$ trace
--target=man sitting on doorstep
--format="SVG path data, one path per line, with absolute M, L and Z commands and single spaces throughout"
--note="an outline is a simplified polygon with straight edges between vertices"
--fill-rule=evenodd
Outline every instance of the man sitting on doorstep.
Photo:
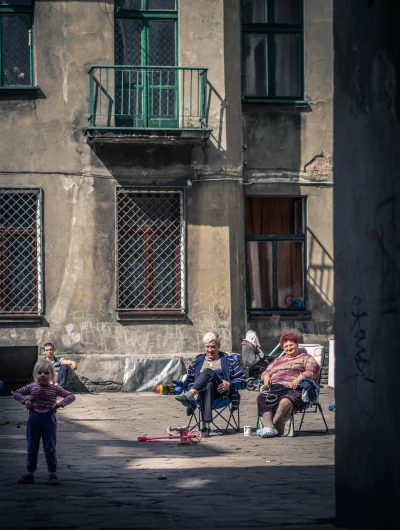
M 75 361 L 64 359 L 60 357 L 55 357 L 55 349 L 53 343 L 47 343 L 43 346 L 45 358 L 50 362 L 51 362 L 55 369 L 57 378 L 56 379 L 57 384 L 62 387 L 66 387 L 67 383 L 68 375 L 68 366 L 70 366 L 72 370 L 77 370 L 77 365 Z

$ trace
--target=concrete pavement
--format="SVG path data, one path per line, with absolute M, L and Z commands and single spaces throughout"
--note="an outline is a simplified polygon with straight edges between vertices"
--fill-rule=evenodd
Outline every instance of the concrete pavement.
M 173 397 L 146 393 L 109 393 L 77 395 L 76 402 L 58 413 L 58 454 L 60 487 L 48 486 L 44 457 L 41 452 L 35 485 L 17 485 L 16 480 L 25 470 L 25 434 L 27 411 L 10 397 L 0 397 L 0 468 L 3 486 L 0 490 L 1 528 L 91 529 L 213 529 L 274 528 L 289 527 L 293 530 L 305 528 L 331 530 L 334 516 L 334 434 L 334 413 L 328 411 L 327 402 L 333 400 L 333 390 L 323 389 L 321 397 L 324 412 L 330 429 L 328 434 L 302 434 L 292 438 L 261 439 L 257 436 L 245 437 L 241 434 L 221 436 L 215 435 L 195 445 L 182 447 L 175 441 L 161 441 L 157 443 L 139 443 L 137 437 L 144 434 L 164 435 L 167 425 L 184 425 L 186 420 L 184 409 Z M 241 425 L 256 425 L 256 392 L 242 391 Z M 315 429 L 323 427 L 319 414 L 308 414 L 305 427 Z

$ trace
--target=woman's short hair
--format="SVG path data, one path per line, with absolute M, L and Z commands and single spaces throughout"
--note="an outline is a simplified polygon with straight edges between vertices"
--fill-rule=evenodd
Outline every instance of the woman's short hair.
M 40 371 L 49 371 L 50 373 L 50 378 L 52 382 L 55 382 L 56 378 L 56 373 L 53 364 L 48 361 L 43 359 L 44 360 L 39 360 L 35 365 L 33 369 L 33 376 L 36 381 L 36 374 Z
M 293 332 L 286 332 L 281 335 L 280 340 L 279 342 L 281 347 L 283 347 L 283 344 L 288 341 L 292 341 L 296 343 L 298 346 L 299 342 L 299 338 L 297 334 Z
M 212 341 L 215 341 L 219 346 L 221 343 L 220 336 L 215 332 L 207 332 L 203 337 L 203 344 L 206 344 Z

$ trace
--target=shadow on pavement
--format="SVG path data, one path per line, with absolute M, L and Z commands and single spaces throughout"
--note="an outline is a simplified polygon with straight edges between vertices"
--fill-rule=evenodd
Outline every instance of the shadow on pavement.
M 45 462 L 41 452 L 35 485 L 21 486 L 14 482 L 24 472 L 26 411 L 8 398 L 0 398 L 0 470 L 3 486 L 0 491 L 0 501 L 2 508 L 2 529 L 129 529 L 165 529 L 170 530 L 267 528 L 288 527 L 292 530 L 306 528 L 330 530 L 334 515 L 334 468 L 324 454 L 332 451 L 332 431 L 326 436 L 305 434 L 297 437 L 265 440 L 255 436 L 214 436 L 197 444 L 182 446 L 175 440 L 141 443 L 136 438 L 143 434 L 165 435 L 165 423 L 182 425 L 182 410 L 163 410 L 157 398 L 129 397 L 123 396 L 107 397 L 103 395 L 78 398 L 75 407 L 58 415 L 58 443 L 60 487 L 48 486 Z

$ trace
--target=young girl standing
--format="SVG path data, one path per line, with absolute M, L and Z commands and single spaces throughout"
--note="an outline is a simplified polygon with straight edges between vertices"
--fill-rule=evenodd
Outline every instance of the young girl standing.
M 34 483 L 34 474 L 36 470 L 41 437 L 49 474 L 49 485 L 59 485 L 56 473 L 57 460 L 56 455 L 56 422 L 55 413 L 58 408 L 62 408 L 76 400 L 72 393 L 59 386 L 53 384 L 56 376 L 54 368 L 51 363 L 45 360 L 39 360 L 35 366 L 33 372 L 34 383 L 25 386 L 13 393 L 13 397 L 29 410 L 29 418 L 27 424 L 27 474 L 23 475 L 17 482 L 21 484 L 29 484 Z M 58 396 L 64 398 L 57 403 Z

